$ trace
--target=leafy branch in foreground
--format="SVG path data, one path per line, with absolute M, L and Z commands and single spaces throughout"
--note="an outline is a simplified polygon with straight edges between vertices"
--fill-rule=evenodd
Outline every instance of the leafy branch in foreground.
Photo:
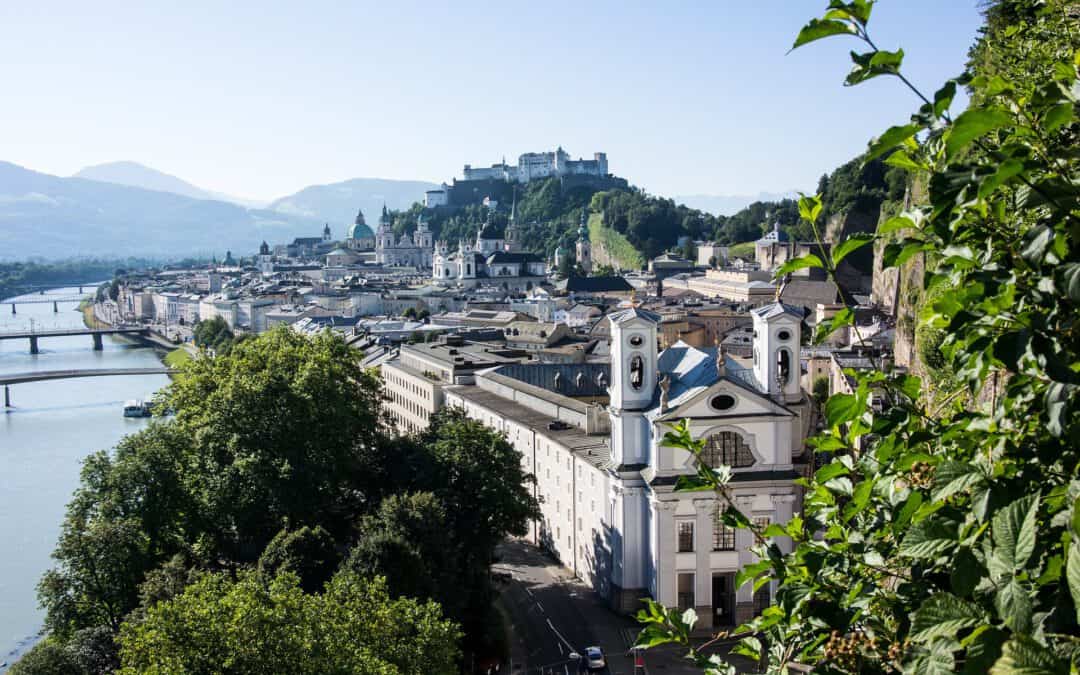
M 896 77 L 922 101 L 909 123 L 891 128 L 869 144 L 867 156 L 906 169 L 926 193 L 910 210 L 883 222 L 875 236 L 848 240 L 787 263 L 777 275 L 802 267 L 820 267 L 833 276 L 839 262 L 857 248 L 882 239 L 884 267 L 901 267 L 918 255 L 925 261 L 924 289 L 932 299 L 918 316 L 918 324 L 944 332 L 940 354 L 964 386 L 965 397 L 951 396 L 932 408 L 920 379 L 905 373 L 845 371 L 855 384 L 853 394 L 834 394 L 824 405 L 827 431 L 807 441 L 826 462 L 806 482 L 802 516 L 760 533 L 735 512 L 729 521 L 756 532 L 758 561 L 743 568 L 736 583 L 776 583 L 775 605 L 733 632 L 741 640 L 735 649 L 778 674 L 800 663 L 822 673 L 1070 673 L 1080 667 L 1080 477 L 1078 473 L 1080 410 L 1080 158 L 1077 154 L 1078 65 L 1077 18 L 1062 0 L 1009 0 L 992 4 L 980 51 L 994 51 L 993 57 L 926 96 L 901 73 L 903 51 L 879 51 L 868 32 L 873 1 L 832 2 L 823 16 L 810 22 L 797 36 L 795 48 L 838 34 L 853 37 L 870 48 L 854 54 L 848 86 L 881 76 Z M 640 646 L 680 643 L 707 673 L 731 673 L 735 669 L 691 642 L 692 618 L 648 602 Z M 723 499 L 726 474 L 700 470 L 681 489 L 710 489 Z M 953 119 L 948 110 L 959 86 L 967 86 L 972 105 Z M 803 197 L 799 214 L 815 228 L 821 209 L 818 198 Z M 677 428 L 666 441 L 697 455 L 699 442 Z M 793 552 L 782 555 L 760 539 L 781 534 L 792 538 Z M 848 310 L 818 330 L 817 341 L 853 320 Z M 887 402 L 880 412 L 871 407 L 871 393 Z

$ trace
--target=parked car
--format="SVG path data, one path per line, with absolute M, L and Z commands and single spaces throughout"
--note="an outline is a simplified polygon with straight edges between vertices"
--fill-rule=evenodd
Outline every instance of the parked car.
M 601 648 L 596 646 L 592 646 L 585 649 L 585 665 L 589 671 L 597 671 L 606 668 L 606 661 L 605 656 Z

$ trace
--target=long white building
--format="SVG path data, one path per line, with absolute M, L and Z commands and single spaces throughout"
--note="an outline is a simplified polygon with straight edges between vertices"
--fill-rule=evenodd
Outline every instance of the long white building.
M 475 167 L 465 165 L 463 171 L 464 180 L 502 180 L 508 182 L 527 183 L 533 180 L 552 176 L 583 175 L 602 177 L 608 175 L 608 165 L 606 153 L 600 152 L 594 153 L 592 160 L 584 159 L 572 160 L 560 145 L 554 152 L 526 153 L 519 156 L 517 165 L 506 164 L 505 159 L 500 163 L 487 167 Z M 428 199 L 439 199 L 429 195 Z
M 537 477 L 536 490 L 543 517 L 532 527 L 532 541 L 552 551 L 569 570 L 590 583 L 620 611 L 637 611 L 640 597 L 650 597 L 670 606 L 696 610 L 702 626 L 737 625 L 770 603 L 769 586 L 754 594 L 749 585 L 734 590 L 735 573 L 755 560 L 750 532 L 728 530 L 719 519 L 721 505 L 712 493 L 674 491 L 679 476 L 696 472 L 695 458 L 686 452 L 662 446 L 662 437 L 672 423 L 688 418 L 694 436 L 707 439 L 705 462 L 733 466 L 732 494 L 740 509 L 759 523 L 787 521 L 800 507 L 801 493 L 793 481 L 801 475 L 803 444 L 809 424 L 809 401 L 800 386 L 800 312 L 779 302 L 753 310 L 754 358 L 744 362 L 711 349 L 697 349 L 680 342 L 657 354 L 658 315 L 635 308 L 611 314 L 611 364 L 509 364 L 476 373 L 473 385 L 444 387 L 445 404 L 462 407 L 468 415 L 502 432 L 520 452 L 523 469 Z M 778 542 L 785 551 L 791 542 Z

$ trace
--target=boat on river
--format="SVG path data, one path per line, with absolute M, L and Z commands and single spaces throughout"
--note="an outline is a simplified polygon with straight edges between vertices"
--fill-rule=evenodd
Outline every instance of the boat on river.
M 138 418 L 151 416 L 151 411 L 149 406 L 144 401 L 137 399 L 125 401 L 123 412 L 124 417 L 129 417 Z

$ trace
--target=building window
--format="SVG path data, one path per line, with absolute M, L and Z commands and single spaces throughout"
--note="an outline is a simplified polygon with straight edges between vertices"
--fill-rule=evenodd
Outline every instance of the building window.
M 753 600 L 753 611 L 755 616 L 760 616 L 767 607 L 771 606 L 770 588 L 769 584 L 764 584 L 758 591 L 754 593 Z
M 790 382 L 792 373 L 791 362 L 791 352 L 787 349 L 780 349 L 777 354 L 778 372 L 778 378 L 781 384 L 785 385 Z
M 769 526 L 771 522 L 770 516 L 756 516 L 753 518 L 753 522 L 756 528 L 763 530 Z
M 716 509 L 714 517 L 713 546 L 713 551 L 731 551 L 735 549 L 735 529 L 728 526 L 722 520 L 723 514 L 726 508 L 718 505 Z
M 677 579 L 677 601 L 679 610 L 684 611 L 694 607 L 694 573 L 679 573 Z
M 709 437 L 705 447 L 700 455 L 709 467 L 716 468 L 722 465 L 734 467 L 749 467 L 755 463 L 755 459 L 749 447 L 738 433 L 729 431 L 723 431 Z
M 694 552 L 694 521 L 678 521 L 678 552 Z
M 643 359 L 638 354 L 632 357 L 630 364 L 630 385 L 635 390 L 639 390 L 643 387 L 644 369 L 644 364 Z

